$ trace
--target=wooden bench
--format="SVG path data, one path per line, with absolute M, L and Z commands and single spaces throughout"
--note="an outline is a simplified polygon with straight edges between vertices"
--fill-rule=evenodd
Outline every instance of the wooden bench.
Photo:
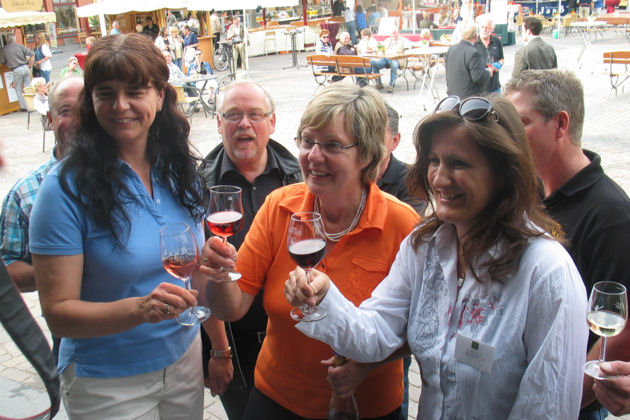
M 626 35 L 626 37 L 630 37 L 630 18 L 626 17 L 616 16 L 601 16 L 595 19 L 598 21 L 604 21 L 609 25 L 609 29 L 616 31 L 620 31 Z
M 630 51 L 614 51 L 610 52 L 604 52 L 603 57 L 605 64 L 608 64 L 609 74 L 611 85 L 614 90 L 616 96 L 619 87 L 630 78 Z
M 318 86 L 315 91 L 315 94 L 320 87 L 324 86 L 332 76 L 363 78 L 370 80 L 379 79 L 380 73 L 373 73 L 371 68 L 370 59 L 365 57 L 348 55 L 335 55 L 329 56 L 317 54 L 307 56 L 307 63 L 311 65 L 314 78 Z

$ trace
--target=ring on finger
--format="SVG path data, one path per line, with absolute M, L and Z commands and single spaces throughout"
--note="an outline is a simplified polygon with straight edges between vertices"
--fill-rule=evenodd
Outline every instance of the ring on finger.
M 207 256 L 206 258 L 204 255 L 203 260 L 204 265 L 207 265 L 208 263 L 208 261 Z
M 164 303 L 164 305 L 162 309 L 162 312 L 167 315 L 172 315 L 170 308 L 168 303 Z

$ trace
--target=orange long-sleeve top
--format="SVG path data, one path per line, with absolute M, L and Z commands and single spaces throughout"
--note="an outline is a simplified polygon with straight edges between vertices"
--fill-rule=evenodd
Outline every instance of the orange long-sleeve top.
M 291 214 L 302 211 L 313 211 L 314 197 L 304 183 L 283 187 L 270 194 L 259 211 L 238 254 L 237 269 L 243 276 L 239 283 L 241 290 L 254 296 L 262 290 L 264 306 L 269 318 L 266 337 L 258 358 L 255 371 L 255 385 L 264 394 L 285 408 L 303 417 L 312 418 L 327 418 L 331 388 L 326 379 L 327 372 L 320 362 L 332 356 L 332 349 L 323 343 L 307 337 L 293 326 L 297 323 L 288 316 L 291 308 L 284 297 L 283 288 L 290 272 L 296 267 L 287 250 L 287 230 Z M 419 221 L 419 217 L 413 209 L 390 195 L 382 192 L 373 182 L 369 187 L 365 208 L 355 229 L 343 237 L 325 257 L 317 269 L 326 273 L 348 299 L 357 305 L 369 297 L 372 291 L 386 276 L 402 241 Z M 402 403 L 403 383 L 402 361 L 398 360 L 374 369 L 357 388 L 356 395 L 361 417 L 376 417 L 385 415 L 396 409 Z

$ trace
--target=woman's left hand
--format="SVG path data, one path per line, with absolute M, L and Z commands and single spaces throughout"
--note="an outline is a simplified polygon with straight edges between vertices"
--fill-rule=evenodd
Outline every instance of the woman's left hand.
M 330 279 L 326 274 L 314 269 L 310 271 L 310 282 L 307 280 L 305 271 L 302 268 L 298 267 L 289 274 L 289 278 L 285 283 L 284 291 L 285 297 L 289 303 L 295 306 L 306 304 L 312 306 L 318 305 L 326 295 L 330 286 Z
M 351 360 L 340 366 L 334 366 L 335 357 L 330 357 L 332 358 L 320 362 L 323 366 L 328 368 L 328 374 L 327 379 L 331 385 L 334 393 L 341 398 L 347 398 L 351 396 L 355 393 L 356 389 L 372 369 L 371 364 L 364 364 Z

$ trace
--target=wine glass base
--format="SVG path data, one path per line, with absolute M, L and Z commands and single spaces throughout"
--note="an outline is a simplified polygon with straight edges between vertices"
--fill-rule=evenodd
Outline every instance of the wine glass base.
M 180 314 L 177 319 L 177 322 L 182 325 L 191 326 L 199 324 L 208 319 L 211 313 L 210 309 L 206 307 L 201 306 L 197 306 L 188 309 Z
M 326 311 L 318 307 L 303 306 L 301 307 L 294 307 L 290 312 L 290 317 L 296 321 L 305 322 L 312 322 L 317 321 L 323 319 L 327 315 Z
M 593 360 L 585 363 L 583 367 L 584 372 L 591 377 L 596 379 L 603 380 L 607 380 L 614 379 L 618 377 L 618 375 L 608 375 L 600 369 L 600 360 Z

